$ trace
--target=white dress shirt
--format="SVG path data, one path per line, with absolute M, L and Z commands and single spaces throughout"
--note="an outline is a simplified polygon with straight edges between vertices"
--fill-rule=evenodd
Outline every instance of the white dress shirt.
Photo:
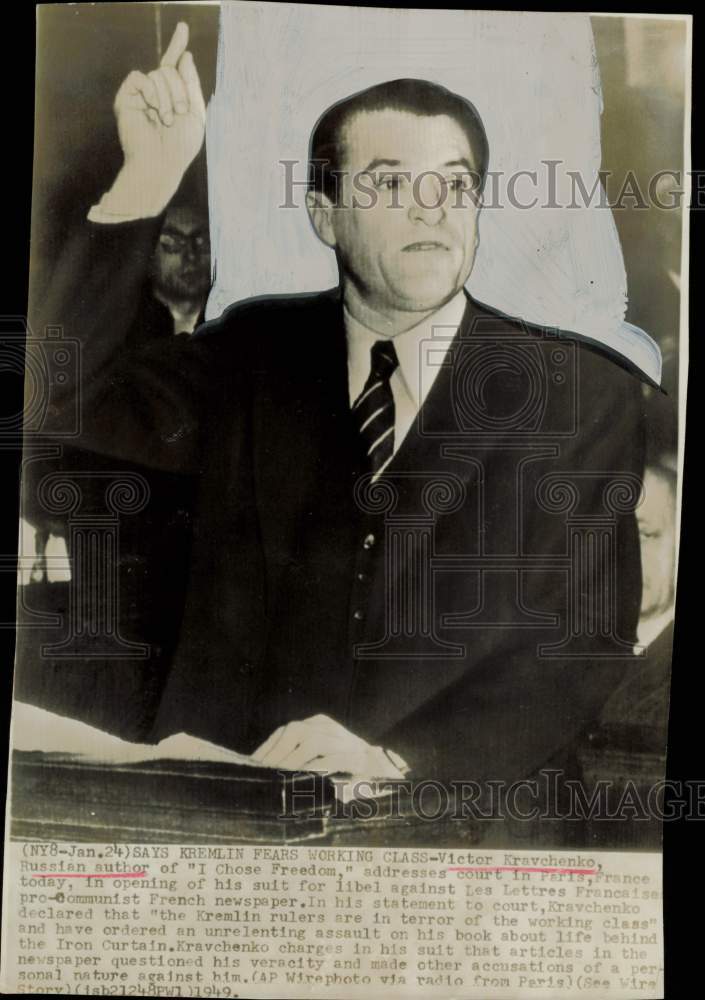
M 465 293 L 462 288 L 456 295 L 437 311 L 410 329 L 393 337 L 375 332 L 359 322 L 345 308 L 344 315 L 348 349 L 348 373 L 349 395 L 351 407 L 363 389 L 371 370 L 371 349 L 375 341 L 389 339 L 393 341 L 399 364 L 389 381 L 395 405 L 394 454 L 398 450 L 425 401 L 460 324 L 467 304 Z

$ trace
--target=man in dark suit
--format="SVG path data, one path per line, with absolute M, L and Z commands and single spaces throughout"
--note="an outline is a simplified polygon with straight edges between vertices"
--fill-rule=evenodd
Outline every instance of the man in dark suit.
M 632 653 L 641 589 L 635 509 L 642 463 L 640 383 L 619 359 L 570 335 L 539 330 L 473 301 L 464 290 L 478 244 L 478 221 L 488 150 L 482 122 L 471 103 L 437 85 L 413 79 L 380 84 L 330 108 L 314 129 L 308 211 L 316 233 L 337 254 L 340 287 L 320 294 L 259 299 L 235 305 L 190 338 L 174 338 L 168 349 L 124 349 L 134 294 L 127 277 L 106 273 L 107 251 L 145 255 L 181 177 L 203 142 L 204 107 L 184 28 L 180 25 L 158 71 L 128 76 L 114 105 L 126 161 L 112 188 L 89 214 L 89 232 L 72 248 L 73 278 L 49 290 L 45 314 L 82 342 L 83 445 L 158 468 L 199 475 L 189 590 L 170 676 L 154 701 L 152 739 L 182 730 L 254 754 L 273 766 L 398 776 L 406 763 L 416 775 L 512 781 L 568 757 L 579 732 L 598 714 Z M 52 425 L 61 428 L 60 404 L 51 411 Z

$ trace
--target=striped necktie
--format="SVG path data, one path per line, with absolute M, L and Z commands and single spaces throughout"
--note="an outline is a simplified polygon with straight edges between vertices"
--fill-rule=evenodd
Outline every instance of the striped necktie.
M 369 469 L 376 474 L 380 474 L 391 459 L 394 451 L 395 406 L 390 381 L 392 375 L 398 366 L 398 360 L 392 340 L 381 340 L 374 343 L 371 349 L 371 367 L 370 374 L 361 393 L 353 404 L 352 411 L 357 427 L 363 440 Z

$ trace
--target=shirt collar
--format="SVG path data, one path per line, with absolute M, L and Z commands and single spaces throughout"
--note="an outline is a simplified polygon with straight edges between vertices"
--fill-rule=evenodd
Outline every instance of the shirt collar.
M 419 409 L 423 403 L 425 397 L 455 334 L 462 320 L 468 300 L 462 288 L 457 294 L 438 310 L 413 327 L 393 337 L 387 337 L 363 325 L 344 307 L 344 318 L 348 347 L 348 357 L 351 370 L 351 399 L 357 397 L 369 372 L 370 360 L 370 349 L 375 342 L 381 339 L 389 339 L 393 341 L 399 363 L 399 372 L 408 392 Z
M 670 607 L 664 612 L 654 617 L 640 620 L 637 627 L 637 644 L 646 647 L 650 646 L 671 623 L 674 619 L 674 607 Z

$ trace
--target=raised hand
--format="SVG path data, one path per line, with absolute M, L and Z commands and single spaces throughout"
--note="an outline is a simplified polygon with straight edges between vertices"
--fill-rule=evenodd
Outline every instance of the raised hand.
M 149 159 L 155 169 L 173 164 L 174 157 L 184 172 L 202 146 L 205 130 L 205 105 L 197 72 L 191 53 L 186 50 L 189 34 L 187 25 L 180 21 L 162 58 L 159 68 L 147 74 L 132 70 L 117 92 L 114 106 L 120 140 L 126 160 Z
M 117 92 L 114 105 L 119 137 L 124 155 L 124 165 L 113 186 L 100 205 L 102 221 L 108 221 L 111 215 L 133 218 L 156 215 L 164 209 L 177 189 L 187 169 L 198 153 L 204 141 L 206 112 L 199 78 L 191 53 L 187 51 L 189 35 L 188 26 L 180 21 L 158 68 L 146 74 L 138 71 L 130 72 Z

